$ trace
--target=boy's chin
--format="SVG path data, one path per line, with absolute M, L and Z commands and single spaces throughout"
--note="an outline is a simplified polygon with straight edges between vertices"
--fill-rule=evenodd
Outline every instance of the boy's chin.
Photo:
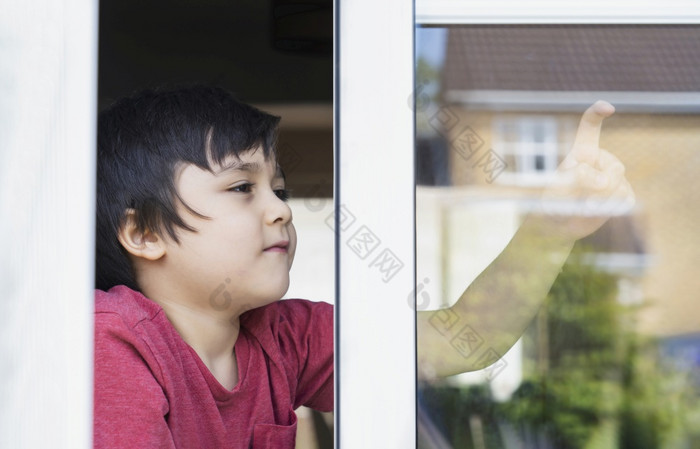
M 284 298 L 289 289 L 289 284 L 288 281 L 285 285 L 281 285 L 279 289 L 276 291 L 265 297 L 260 299 L 259 303 L 261 304 L 257 307 L 261 307 L 278 301 Z
M 281 300 L 283 299 L 283 295 L 271 297 L 263 298 L 259 299 L 261 300 L 256 301 L 254 305 L 248 305 L 245 309 L 245 311 L 264 307 Z
M 283 298 L 284 298 L 288 291 L 290 286 L 290 280 L 288 276 L 287 279 L 279 284 L 279 287 L 276 295 L 274 295 L 275 299 L 274 299 L 270 302 L 274 302 Z

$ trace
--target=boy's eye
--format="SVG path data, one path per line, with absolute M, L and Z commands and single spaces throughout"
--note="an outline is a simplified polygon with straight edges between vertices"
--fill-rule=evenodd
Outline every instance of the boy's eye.
M 276 189 L 274 191 L 276 195 L 279 199 L 283 201 L 287 201 L 289 199 L 290 195 L 290 191 L 287 189 Z
M 255 184 L 248 183 L 237 185 L 229 188 L 228 191 L 242 193 L 252 193 L 252 190 Z M 275 189 L 274 192 L 279 199 L 283 201 L 287 201 L 290 196 L 290 191 L 285 188 L 280 189 Z
M 235 186 L 234 186 L 228 189 L 230 191 L 244 193 L 250 193 L 253 186 L 252 184 L 246 183 L 247 184 L 243 184 Z

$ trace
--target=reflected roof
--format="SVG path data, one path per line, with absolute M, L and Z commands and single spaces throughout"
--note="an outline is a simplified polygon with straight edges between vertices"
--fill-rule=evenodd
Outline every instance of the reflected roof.
M 476 25 L 464 27 L 453 27 L 449 29 L 443 84 L 445 90 L 624 91 L 684 92 L 700 90 L 700 26 L 692 25 L 557 25 L 487 26 Z

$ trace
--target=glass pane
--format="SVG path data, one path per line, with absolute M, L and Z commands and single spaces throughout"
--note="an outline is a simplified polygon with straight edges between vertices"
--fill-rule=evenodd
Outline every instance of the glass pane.
M 416 195 L 418 343 L 418 447 L 425 448 L 685 448 L 700 446 L 700 322 L 694 307 L 700 281 L 693 271 L 700 257 L 700 246 L 693 228 L 700 219 L 700 31 L 695 25 L 536 25 L 467 25 L 416 28 Z M 616 113 L 600 102 L 586 117 L 599 125 L 578 125 L 583 112 L 600 98 L 614 104 Z M 632 204 L 627 185 L 637 198 Z

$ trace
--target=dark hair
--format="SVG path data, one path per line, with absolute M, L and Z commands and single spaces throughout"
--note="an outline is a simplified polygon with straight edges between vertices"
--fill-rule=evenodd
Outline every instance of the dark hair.
M 235 99 L 233 95 L 221 88 L 201 86 L 193 86 L 163 90 L 148 90 L 117 102 L 99 115 L 97 127 L 97 172 L 96 269 L 95 280 L 96 288 L 104 290 L 120 284 L 139 290 L 127 252 L 118 241 L 117 236 L 126 216 L 127 209 L 134 209 L 139 229 L 168 234 L 175 242 L 179 241 L 176 232 L 177 227 L 196 232 L 186 225 L 176 210 L 176 201 L 181 202 L 174 181 L 175 170 L 180 163 L 191 163 L 203 169 L 211 170 L 210 162 L 219 164 L 228 156 L 233 155 L 237 157 L 260 145 L 266 159 L 275 153 L 274 147 L 279 119 Z

